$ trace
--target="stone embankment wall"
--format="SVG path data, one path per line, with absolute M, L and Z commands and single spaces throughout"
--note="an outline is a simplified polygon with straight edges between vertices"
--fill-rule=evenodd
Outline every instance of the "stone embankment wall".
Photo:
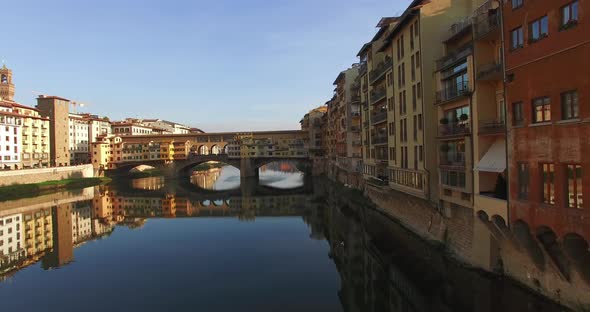
M 344 176 L 325 161 L 314 163 L 314 174 L 323 174 L 335 181 L 363 190 L 366 196 L 377 206 L 377 210 L 389 216 L 411 231 L 424 239 L 441 245 L 448 254 L 468 266 L 506 276 L 532 290 L 542 295 L 571 308 L 575 311 L 590 311 L 590 250 L 586 242 L 569 246 L 561 241 L 555 241 L 545 245 L 529 230 L 510 228 L 505 224 L 499 224 L 493 220 L 487 220 L 475 215 L 473 210 L 460 207 L 442 211 L 430 202 L 393 190 L 387 187 L 382 188 L 363 183 L 350 183 L 349 176 Z
M 17 184 L 24 184 L 39 183 L 48 181 L 75 178 L 89 178 L 94 177 L 94 173 L 93 166 L 89 164 L 90 165 L 85 165 L 64 167 L 29 169 L 5 171 L 0 171 L 0 186 L 3 186 Z
M 379 211 L 388 215 L 413 232 L 425 239 L 441 244 L 450 255 L 467 265 L 490 272 L 502 274 L 551 299 L 577 311 L 590 311 L 590 261 L 590 251 L 571 253 L 561 250 L 547 250 L 533 237 L 527 234 L 524 238 L 518 231 L 475 216 L 472 210 L 461 208 L 440 212 L 430 202 L 389 189 L 366 185 L 365 194 L 377 207 Z

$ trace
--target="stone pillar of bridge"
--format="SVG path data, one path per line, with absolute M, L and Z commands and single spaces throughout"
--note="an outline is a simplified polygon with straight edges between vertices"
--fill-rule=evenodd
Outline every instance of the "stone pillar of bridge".
M 177 167 L 175 162 L 169 162 L 171 163 L 166 163 L 161 166 L 162 173 L 166 179 L 174 179 L 178 177 Z
M 251 158 L 244 157 L 240 159 L 240 177 L 243 178 L 253 178 L 258 179 L 259 177 L 259 171 L 257 167 L 256 169 L 254 162 Z

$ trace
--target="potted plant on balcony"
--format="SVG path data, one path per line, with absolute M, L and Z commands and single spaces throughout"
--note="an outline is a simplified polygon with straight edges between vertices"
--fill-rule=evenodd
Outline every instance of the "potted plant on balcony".
M 445 117 L 444 117 L 440 119 L 440 124 L 443 125 L 448 125 L 449 121 L 449 119 Z
M 460 120 L 464 122 L 468 120 L 469 118 L 470 117 L 466 114 L 464 113 L 460 115 Z

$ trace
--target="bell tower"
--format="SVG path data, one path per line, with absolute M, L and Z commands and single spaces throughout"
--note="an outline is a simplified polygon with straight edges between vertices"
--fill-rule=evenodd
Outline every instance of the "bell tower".
M 14 85 L 12 81 L 12 70 L 7 68 L 5 64 L 4 63 L 2 67 L 0 70 L 0 98 L 3 100 L 13 101 L 14 94 L 15 92 Z

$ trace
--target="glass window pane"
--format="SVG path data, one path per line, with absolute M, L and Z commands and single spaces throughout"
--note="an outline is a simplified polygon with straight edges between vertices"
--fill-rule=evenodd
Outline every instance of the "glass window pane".
M 570 13 L 569 15 L 570 9 L 570 7 L 568 6 L 566 6 L 562 8 L 562 24 L 566 24 L 570 19 Z
M 574 20 L 578 20 L 578 1 L 577 1 L 573 3 L 572 2 L 571 9 L 571 19 Z
M 583 206 L 583 197 L 582 178 L 582 167 L 577 165 L 576 170 L 576 182 L 577 208 L 582 208 Z

